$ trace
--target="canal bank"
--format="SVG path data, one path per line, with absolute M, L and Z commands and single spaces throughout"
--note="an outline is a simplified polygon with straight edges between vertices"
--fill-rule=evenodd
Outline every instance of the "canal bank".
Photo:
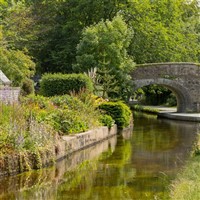
M 176 108 L 174 107 L 155 106 L 149 106 L 135 105 L 134 107 L 133 105 L 133 110 L 137 110 L 149 113 L 155 113 L 160 118 L 164 118 L 176 120 L 187 121 L 196 122 L 200 122 L 200 113 L 178 113 L 176 112 Z
M 171 119 L 176 120 L 187 121 L 200 122 L 200 113 L 183 113 L 169 112 L 165 111 L 167 112 L 161 111 L 163 112 L 160 112 L 156 115 L 159 117 Z
M 105 126 L 101 127 L 91 130 L 81 133 L 73 135 L 62 136 L 62 137 L 57 148 L 56 159 L 57 161 L 64 158 L 77 151 L 87 148 L 105 140 L 108 139 L 117 134 L 118 131 L 117 126 L 118 125 L 114 125 L 114 126 L 109 129 L 109 128 Z
M 187 161 L 195 140 L 198 127 L 197 123 L 163 119 L 159 119 L 154 115 L 150 115 L 143 113 L 134 113 L 134 126 L 133 131 L 128 134 L 122 133 L 88 148 L 76 152 L 58 162 L 52 167 L 35 170 L 14 176 L 6 177 L 0 180 L 0 200 L 25 200 L 31 199 L 40 200 L 38 199 L 48 200 L 77 199 L 75 200 L 97 199 L 101 200 L 108 199 L 124 200 L 129 199 L 152 200 L 150 199 L 170 200 L 170 185 Z
M 166 118 L 176 120 L 187 121 L 196 122 L 200 122 L 200 113 L 180 113 L 176 112 L 176 108 L 172 107 L 167 107 L 157 106 L 158 111 L 159 109 L 159 112 L 157 114 L 158 117 L 162 118 Z M 156 108 L 156 107 L 154 107 L 152 108 Z
M 77 134 L 59 137 L 55 143 L 54 149 L 50 149 L 47 151 L 43 151 L 38 154 L 31 153 L 27 154 L 17 153 L 5 156 L 0 158 L 0 177 L 8 176 L 24 172 L 33 169 L 37 169 L 48 166 L 53 165 L 55 162 L 65 158 L 73 153 L 89 147 L 101 142 L 112 137 L 118 133 L 117 125 L 112 126 L 114 127 L 109 128 L 104 126 L 91 130 L 81 133 Z

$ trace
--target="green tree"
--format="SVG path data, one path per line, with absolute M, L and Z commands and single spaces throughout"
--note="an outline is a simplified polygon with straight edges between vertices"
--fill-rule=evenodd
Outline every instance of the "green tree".
M 121 16 L 117 15 L 112 21 L 106 20 L 107 21 L 102 21 L 97 24 L 84 29 L 81 40 L 77 47 L 77 56 L 76 58 L 77 62 L 74 66 L 74 70 L 81 72 L 86 72 L 91 69 L 96 67 L 98 76 L 100 81 L 98 82 L 102 85 L 104 94 L 106 93 L 110 96 L 118 96 L 117 93 L 124 97 L 127 92 L 123 87 L 125 84 L 128 88 L 127 81 L 131 78 L 127 75 L 134 66 L 134 62 L 128 54 L 127 49 L 130 43 L 132 35 L 132 31 L 127 25 Z M 112 81 L 106 80 L 110 78 Z M 117 92 L 115 88 L 119 88 Z
M 19 86 L 21 87 L 29 81 L 26 79 L 30 79 L 34 75 L 35 65 L 35 64 L 31 59 L 31 57 L 27 55 L 22 51 L 18 50 L 14 50 L 7 48 L 7 42 L 4 37 L 2 32 L 0 29 L 0 45 L 1 43 L 0 50 L 0 70 L 2 70 L 8 77 L 12 82 L 12 85 L 15 86 Z
M 196 61 L 199 54 L 199 42 L 198 38 L 199 28 L 199 8 L 196 0 L 191 1 L 189 4 L 187 0 L 179 0 L 175 1 L 171 0 L 142 0 L 131 0 L 127 2 L 127 0 L 108 1 L 106 0 L 69 0 L 65 1 L 45 0 L 36 0 L 34 1 L 26 0 L 28 7 L 31 11 L 31 17 L 33 17 L 33 23 L 35 39 L 29 41 L 29 45 L 32 45 L 33 55 L 38 63 L 38 67 L 41 72 L 73 72 L 72 64 L 76 63 L 76 47 L 80 40 L 82 31 L 85 27 L 93 25 L 98 23 L 102 20 L 111 20 L 119 12 L 124 16 L 125 20 L 134 31 L 129 48 L 129 53 L 133 56 L 136 63 L 164 62 L 171 61 Z
M 148 86 L 142 88 L 142 89 L 144 93 L 144 96 L 142 100 L 142 103 L 149 105 L 160 105 L 167 104 L 169 100 L 169 97 L 171 97 L 170 101 L 171 99 L 172 101 L 172 97 L 173 93 L 171 91 L 164 87 L 157 85 L 150 85 Z M 176 97 L 173 102 L 174 104 L 170 106 L 172 106 L 176 105 Z
M 118 1 L 96 0 L 69 0 L 65 1 L 45 0 L 36 0 L 34 1 L 26 0 L 27 4 L 30 6 L 31 12 L 35 22 L 35 28 L 38 30 L 37 39 L 35 42 L 34 51 L 34 55 L 37 59 L 39 64 L 38 69 L 42 72 L 64 72 L 66 73 L 73 72 L 72 64 L 76 62 L 76 47 L 79 42 L 81 36 L 82 30 L 86 27 L 97 23 L 102 20 L 111 19 L 115 16 L 124 0 Z
M 153 0 L 155 1 L 145 0 L 141 1 L 137 0 L 131 0 L 128 7 L 124 10 L 124 14 L 130 26 L 132 26 L 134 31 L 134 35 L 130 47 L 130 54 L 133 56 L 136 63 L 151 63 L 158 62 L 189 61 L 196 62 L 198 59 L 198 55 L 200 47 L 198 41 L 197 29 L 195 28 L 199 22 L 199 8 L 197 5 L 197 1 L 192 1 L 189 3 L 185 0 L 175 0 L 177 1 L 169 0 Z
M 4 36 L 4 37 L 7 42 L 7 47 L 13 49 L 22 50 L 27 49 L 25 50 L 30 49 L 31 44 L 36 38 L 35 39 L 34 21 L 32 17 L 31 18 L 30 8 L 25 5 L 23 1 L 19 1 L 15 3 L 16 2 L 12 1 L 14 3 L 10 4 L 7 4 L 7 7 L 4 7 L 3 12 L 4 10 L 2 17 L 2 29 Z
M 175 1 L 171 0 L 142 0 L 118 0 L 114 1 L 102 0 L 62 0 L 58 1 L 52 0 L 0 0 L 0 22 L 3 33 L 9 48 L 17 50 L 27 50 L 37 64 L 37 68 L 41 73 L 48 72 L 73 72 L 72 64 L 76 63 L 76 47 L 80 40 L 82 31 L 85 27 L 99 23 L 101 21 L 111 20 L 119 11 L 127 23 L 134 31 L 129 48 L 129 54 L 132 55 L 136 63 L 176 61 L 197 61 L 199 54 L 199 29 L 200 25 L 199 14 L 199 6 L 197 6 L 197 0 L 187 1 L 189 0 L 179 0 Z
M 12 85 L 21 87 L 22 91 L 22 94 L 27 94 L 33 92 L 33 82 L 30 78 L 34 75 L 35 69 L 35 64 L 32 60 L 32 58 L 28 52 L 29 46 L 28 42 L 32 40 L 34 36 L 30 28 L 33 21 L 29 15 L 29 9 L 25 5 L 23 1 L 12 1 L 6 0 L 4 1 L 0 1 L 0 8 L 1 12 L 0 19 L 0 68 L 7 76 L 12 82 Z

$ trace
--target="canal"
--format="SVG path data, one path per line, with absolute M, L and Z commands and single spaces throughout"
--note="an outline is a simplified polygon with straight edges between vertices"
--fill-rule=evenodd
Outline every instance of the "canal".
M 159 119 L 154 115 L 150 115 L 139 113 L 134 113 L 134 126 L 133 130 L 127 129 L 121 135 L 115 136 L 97 145 L 73 154 L 67 158 L 59 162 L 53 167 L 42 169 L 0 179 L 0 199 L 5 200 L 92 200 L 165 200 L 169 199 L 170 185 L 176 175 L 184 165 L 188 158 L 195 141 L 196 136 L 199 131 L 199 124 L 197 123 L 176 121 L 164 119 Z

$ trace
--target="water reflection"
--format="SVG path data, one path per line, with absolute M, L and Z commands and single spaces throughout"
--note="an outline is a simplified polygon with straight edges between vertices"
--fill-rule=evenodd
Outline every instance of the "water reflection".
M 81 166 L 84 166 L 84 163 L 90 163 L 89 160 L 95 162 L 98 158 L 103 152 L 107 151 L 114 152 L 117 141 L 117 136 L 115 136 L 98 144 L 94 146 L 73 154 L 65 159 L 60 161 L 53 167 L 40 170 L 35 170 L 21 174 L 0 179 L 0 199 L 10 200 L 13 199 L 28 199 L 33 200 L 40 199 L 45 200 L 56 199 L 57 193 L 57 189 L 58 185 L 62 183 L 67 181 L 65 178 L 65 173 L 70 175 L 74 173 L 74 170 L 77 170 L 77 174 L 80 170 Z M 76 178 L 74 174 L 73 177 Z
M 144 171 L 149 171 L 150 174 L 154 172 L 158 173 L 163 170 L 166 173 L 174 173 L 175 170 L 179 170 L 180 167 L 184 162 L 188 156 L 188 152 L 190 152 L 197 134 L 199 130 L 199 124 L 191 122 L 176 121 L 165 119 L 158 119 L 156 123 L 152 123 L 152 118 L 145 118 L 145 126 L 144 123 L 144 116 L 140 114 L 137 114 L 137 118 L 135 118 L 135 122 L 136 126 L 134 130 L 135 138 L 133 141 L 132 156 L 132 161 L 134 165 L 138 170 L 139 174 L 141 170 Z
M 133 132 L 128 129 L 119 136 L 112 138 L 80 152 L 78 152 L 67 158 L 61 161 L 54 167 L 31 172 L 0 180 L 0 199 L 8 200 L 17 199 L 29 199 L 56 200 L 54 199 L 77 200 L 130 200 L 134 199 L 141 200 L 161 199 L 165 200 L 168 199 L 168 187 L 174 176 L 187 159 L 199 128 L 199 124 L 182 122 L 163 119 L 156 119 L 156 116 L 135 113 L 134 122 L 134 127 Z

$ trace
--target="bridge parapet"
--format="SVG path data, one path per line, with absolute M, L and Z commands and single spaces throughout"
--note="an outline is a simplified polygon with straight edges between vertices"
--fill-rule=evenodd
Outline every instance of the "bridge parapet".
M 137 65 L 135 70 L 133 71 L 132 76 L 133 78 L 136 77 L 141 79 L 144 78 L 152 77 L 152 73 L 155 78 L 163 78 L 174 79 L 180 77 L 186 79 L 190 76 L 199 78 L 200 76 L 200 65 L 192 63 L 164 63 L 158 64 L 160 63 L 156 63 L 152 64 Z

